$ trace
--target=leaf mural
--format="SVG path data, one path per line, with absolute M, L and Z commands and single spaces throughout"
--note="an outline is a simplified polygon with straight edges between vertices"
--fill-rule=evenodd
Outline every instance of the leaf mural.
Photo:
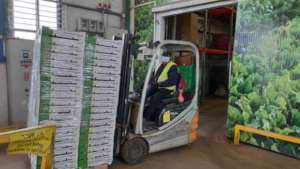
M 144 5 L 136 8 L 135 11 L 135 34 L 137 37 L 137 43 L 145 43 L 151 41 L 152 41 L 153 37 L 154 21 L 154 16 L 152 12 L 152 8 L 154 7 L 154 3 L 149 3 L 151 4 Z
M 264 130 L 292 136 L 296 137 L 300 137 L 300 28 L 300 1 L 296 0 L 283 1 L 279 0 L 260 1 L 254 0 L 240 0 L 238 6 L 235 43 L 235 53 L 233 57 L 230 87 L 227 127 L 227 132 L 229 137 L 233 137 L 233 128 L 235 124 L 240 124 Z M 250 144 L 256 145 L 267 149 L 300 158 L 300 146 L 295 144 L 285 142 L 260 136 L 248 134 L 244 134 L 241 140 Z
M 174 3 L 182 1 L 191 1 L 189 0 L 135 0 L 135 5 L 137 6 L 139 6 L 135 8 L 135 18 L 134 22 L 135 26 L 135 35 L 137 35 L 137 43 L 143 43 L 148 42 L 153 40 L 154 22 L 154 16 L 152 12 L 152 8 L 156 6 L 154 5 L 165 5 L 170 3 Z

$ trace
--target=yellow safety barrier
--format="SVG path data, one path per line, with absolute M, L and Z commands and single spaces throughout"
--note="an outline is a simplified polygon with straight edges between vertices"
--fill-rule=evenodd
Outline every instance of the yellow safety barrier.
M 239 144 L 240 140 L 240 132 L 242 131 L 256 134 L 261 135 L 263 136 L 272 138 L 293 143 L 300 144 L 300 138 L 284 135 L 267 131 L 260 130 L 255 128 L 248 127 L 241 125 L 235 125 L 234 132 L 234 144 Z
M 19 129 L 18 127 L 13 127 L 12 126 L 8 127 L 0 128 L 0 133 L 5 132 L 11 131 Z
M 45 125 L 36 127 L 30 128 L 28 128 L 17 130 L 0 133 L 0 144 L 8 144 L 8 154 L 28 154 L 37 155 L 42 157 L 42 160 L 41 169 L 52 169 L 53 153 L 53 142 L 56 130 L 55 126 L 53 125 Z

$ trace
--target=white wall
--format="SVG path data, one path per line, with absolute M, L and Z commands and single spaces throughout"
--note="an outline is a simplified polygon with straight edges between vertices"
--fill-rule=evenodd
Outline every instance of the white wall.
M 101 21 L 102 17 L 101 13 L 95 11 L 91 11 L 83 9 L 71 7 L 63 5 L 63 29 L 70 31 L 75 31 L 78 18 L 82 17 L 87 18 L 93 19 Z M 7 75 L 6 64 L 0 63 L 0 127 L 8 125 L 8 94 L 7 79 Z M 109 38 L 117 32 L 121 32 L 120 28 L 123 28 L 124 24 L 122 21 L 122 18 L 114 15 L 109 15 L 107 22 L 108 26 L 106 37 Z M 63 0 L 63 2 L 80 6 L 96 9 L 96 4 L 102 1 L 100 0 Z M 114 12 L 122 14 L 124 12 L 123 7 L 125 0 L 110 0 L 112 8 L 110 9 Z M 10 120 L 14 123 L 15 116 Z M 21 125 L 24 123 L 17 120 L 16 123 L 21 123 Z M 25 116 L 22 116 L 21 119 L 24 119 Z
M 72 4 L 81 6 L 91 8 L 95 8 L 96 6 L 99 2 L 103 2 L 103 0 L 63 0 L 63 2 Z M 112 8 L 111 9 L 116 12 L 120 12 L 119 13 L 123 12 L 123 4 L 125 0 L 108 0 L 111 4 Z
M 64 9 L 64 30 L 72 31 L 76 31 L 76 26 L 79 18 L 93 19 L 94 20 L 102 21 L 102 14 L 101 14 L 98 12 L 92 11 L 88 11 L 84 9 L 75 8 L 67 6 L 65 6 Z M 118 16 L 110 15 L 107 18 L 105 14 L 105 18 L 104 23 L 107 23 L 107 27 L 119 28 L 120 30 L 121 26 L 121 20 Z
M 65 30 L 72 31 L 76 31 L 76 26 L 79 19 L 80 18 L 91 19 L 95 20 L 102 21 L 102 15 L 100 12 L 78 8 L 67 5 L 63 5 L 63 29 Z M 113 28 L 114 29 L 124 29 L 124 18 L 114 15 L 106 15 L 105 13 L 105 17 L 104 24 L 106 24 L 107 29 Z M 102 0 L 83 0 L 85 1 L 79 0 L 65 0 L 62 2 L 69 4 L 71 4 L 89 8 L 96 9 L 96 5 Z M 120 14 L 120 15 L 124 13 L 123 9 L 124 1 L 122 0 L 110 0 L 112 8 L 111 9 L 112 11 Z
M 6 64 L 0 63 L 0 127 L 3 127 L 8 125 L 8 110 L 7 93 L 7 83 L 6 78 L 7 80 L 6 69 Z
M 7 39 L 6 43 L 7 61 L 7 72 L 8 96 L 9 124 L 16 126 L 25 127 L 27 123 L 28 103 L 29 92 L 30 86 L 31 62 L 33 53 L 33 41 L 29 40 L 13 39 Z

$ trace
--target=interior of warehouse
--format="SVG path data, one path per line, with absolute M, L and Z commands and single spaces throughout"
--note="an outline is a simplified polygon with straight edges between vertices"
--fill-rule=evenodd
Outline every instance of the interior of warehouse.
M 182 15 L 177 16 L 176 31 L 176 35 L 175 39 L 181 40 L 190 41 L 196 44 L 200 49 L 201 54 L 206 54 L 205 59 L 207 70 L 206 70 L 207 77 L 203 77 L 205 82 L 207 83 L 203 92 L 204 95 L 217 95 L 218 91 L 228 89 L 228 80 L 229 76 L 228 71 L 229 65 L 230 63 L 228 58 L 232 52 L 232 42 L 234 38 L 233 35 L 235 24 L 234 26 L 235 20 L 230 21 L 231 17 L 235 18 L 235 8 L 226 6 L 208 10 L 208 16 L 205 21 L 205 11 L 194 13 L 180 14 Z M 225 96 L 224 92 L 223 96 Z M 218 95 L 222 96 L 222 94 Z
M 285 1 L 225 0 L 91 0 L 87 1 L 73 0 L 0 0 L 0 163 L 4 169 L 125 169 L 129 168 L 138 169 L 163 168 L 188 169 L 199 167 L 210 169 L 254 168 L 263 169 L 297 168 L 299 164 L 300 152 L 299 146 L 300 88 L 299 82 L 300 72 L 299 14 L 300 4 L 297 0 Z
M 207 73 L 203 73 L 208 77 L 203 77 L 206 84 L 205 83 L 203 94 L 205 96 L 214 95 L 218 95 L 222 96 L 222 91 L 223 89 L 223 96 L 226 96 L 225 90 L 229 91 L 228 90 L 229 67 L 230 63 L 230 59 L 228 59 L 232 53 L 232 42 L 234 38 L 233 34 L 235 25 L 235 7 L 230 7 L 226 6 L 224 7 L 220 7 L 208 10 L 208 15 L 205 20 L 205 11 L 196 12 L 183 14 L 166 18 L 166 39 L 172 39 L 190 41 L 198 46 L 201 54 L 205 54 L 206 70 L 204 69 Z M 172 31 L 176 32 L 174 38 L 169 36 L 173 34 Z M 176 23 L 172 23 L 172 22 L 176 16 Z M 175 27 L 171 26 L 175 24 Z M 221 93 L 218 93 L 219 90 Z
M 188 12 L 181 14 L 169 16 L 165 17 L 165 27 L 164 32 L 166 40 L 180 40 L 194 43 L 200 51 L 200 62 L 202 62 L 199 75 L 201 79 L 199 95 L 200 100 L 199 103 L 209 103 L 205 106 L 213 105 L 210 108 L 214 108 L 213 100 L 217 99 L 224 104 L 223 109 L 223 115 L 220 122 L 220 126 L 225 126 L 226 121 L 227 101 L 229 90 L 228 90 L 231 61 L 233 46 L 234 33 L 236 13 L 236 4 L 231 5 L 221 6 L 213 8 L 198 11 Z M 193 70 L 196 63 L 195 57 L 190 53 L 181 54 L 180 56 L 175 52 L 173 52 L 174 59 L 179 68 L 182 67 Z M 189 77 L 191 83 L 195 83 L 196 73 L 192 71 L 186 73 L 191 75 Z M 220 129 L 225 133 L 225 129 L 224 127 Z M 183 73 L 181 76 L 185 76 Z
M 234 37 L 237 5 L 235 2 L 230 4 L 223 4 L 208 8 L 203 7 L 198 10 L 194 9 L 190 11 L 184 7 L 171 7 L 160 11 L 154 8 L 154 12 L 157 16 L 166 11 L 171 13 L 173 13 L 163 17 L 164 21 L 161 30 L 163 37 L 159 37 L 158 39 L 174 40 L 179 40 L 191 42 L 196 45 L 197 50 L 199 50 L 199 61 L 200 73 L 194 73 L 196 63 L 195 56 L 191 53 L 181 54 L 178 58 L 176 53 L 172 53 L 174 57 L 175 63 L 180 67 L 191 70 L 186 74 L 189 74 L 189 80 L 186 80 L 187 84 L 191 83 L 195 83 L 196 76 L 199 76 L 199 99 L 200 119 L 205 118 L 208 122 L 215 120 L 217 123 L 206 123 L 205 130 L 201 131 L 208 137 L 213 137 L 217 135 L 208 131 L 213 129 L 218 131 L 218 137 L 225 141 L 226 139 L 226 129 L 227 109 L 229 90 L 229 83 L 231 63 L 232 58 Z M 221 109 L 215 112 L 216 101 Z M 180 76 L 186 76 L 183 71 Z
M 179 15 L 166 17 L 166 39 L 172 39 L 190 41 L 197 45 L 199 49 L 201 58 L 203 62 L 200 75 L 202 82 L 200 91 L 201 95 L 200 103 L 200 112 L 201 110 L 201 104 L 205 104 L 207 107 L 204 112 L 213 112 L 215 108 L 215 103 L 217 99 L 223 105 L 223 110 L 216 114 L 214 113 L 209 113 L 205 115 L 208 120 L 212 119 L 219 120 L 218 123 L 211 123 L 212 126 L 206 126 L 209 128 L 214 128 L 216 124 L 219 128 L 219 132 L 225 141 L 225 129 L 227 114 L 227 109 L 226 105 L 228 101 L 230 68 L 233 49 L 233 45 L 236 11 L 236 4 L 228 6 L 221 6 L 214 8 L 188 13 L 184 13 Z M 173 33 L 174 37 L 171 36 Z

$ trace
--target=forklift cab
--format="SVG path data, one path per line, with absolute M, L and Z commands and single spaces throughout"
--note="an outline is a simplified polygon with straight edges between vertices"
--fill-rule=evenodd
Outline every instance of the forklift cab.
M 155 126 L 154 129 L 158 130 L 162 130 L 166 127 L 168 123 L 173 123 L 174 119 L 180 114 L 186 112 L 185 109 L 192 106 L 197 107 L 198 97 L 199 66 L 199 54 L 197 49 L 195 45 L 189 42 L 179 41 L 174 41 L 169 40 L 165 41 L 162 41 L 155 50 L 155 52 L 150 64 L 149 63 L 148 71 L 146 76 L 142 93 L 140 100 L 137 114 L 131 114 L 136 117 L 132 122 L 135 129 L 135 134 L 143 134 L 151 131 L 143 122 L 143 115 L 145 111 L 149 98 L 147 98 L 147 93 L 151 83 L 150 81 L 152 76 L 156 69 L 161 63 L 161 57 L 163 53 L 169 53 L 172 61 L 176 63 L 178 72 L 180 77 L 178 83 L 176 92 L 171 93 L 169 97 L 162 100 L 164 106 L 162 110 L 159 114 L 158 126 Z M 181 91 L 181 95 L 184 99 L 183 103 L 179 101 L 179 95 Z
M 172 92 L 167 96 L 160 100 L 162 108 L 156 113 L 156 120 L 151 124 L 143 122 L 143 131 L 146 132 L 162 126 L 170 122 L 184 110 L 191 103 L 194 96 L 195 90 L 196 70 L 195 63 L 195 56 L 193 51 L 191 47 L 187 45 L 171 44 L 166 44 L 159 46 L 156 51 L 156 54 L 153 59 L 154 61 L 154 65 L 150 65 L 148 72 L 151 80 L 146 81 L 143 88 L 148 90 L 152 89 L 152 84 L 155 78 L 154 77 L 159 66 L 161 66 L 161 60 L 160 58 L 163 54 L 168 56 L 170 58 L 170 62 L 176 63 L 177 77 L 176 90 Z M 143 114 L 147 113 L 147 108 L 151 107 L 150 102 L 153 96 L 146 91 L 146 94 L 143 95 L 145 98 Z
M 156 49 L 149 65 L 142 92 L 139 99 L 135 99 L 127 98 L 130 103 L 127 129 L 123 129 L 123 134 L 116 134 L 126 139 L 117 143 L 121 145 L 115 145 L 120 149 L 119 154 L 127 163 L 134 164 L 141 162 L 147 154 L 192 143 L 197 138 L 198 120 L 199 122 L 198 109 L 198 100 L 200 76 L 200 59 L 198 50 L 196 46 L 190 42 L 167 40 L 161 42 Z M 165 52 L 169 53 L 172 61 L 176 63 L 177 69 L 179 73 L 180 79 L 177 86 L 177 90 L 168 97 L 162 100 L 163 106 L 162 110 L 159 113 L 158 121 L 155 126 L 149 126 L 143 123 L 143 115 L 148 104 L 147 92 L 150 86 L 151 77 L 160 63 L 160 57 Z

